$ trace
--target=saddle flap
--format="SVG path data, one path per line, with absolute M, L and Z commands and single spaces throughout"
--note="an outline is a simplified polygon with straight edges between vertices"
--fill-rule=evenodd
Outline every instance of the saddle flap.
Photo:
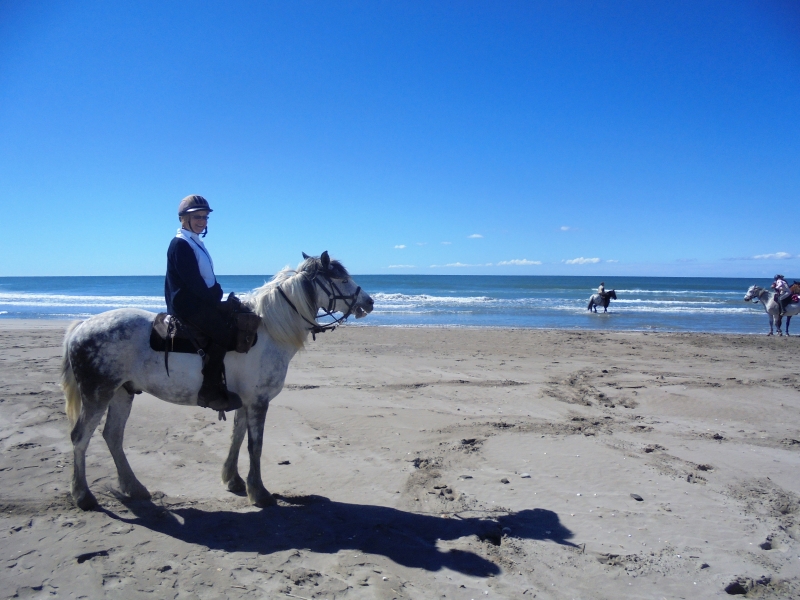
M 250 312 L 240 312 L 235 314 L 235 320 L 237 331 L 235 352 L 246 353 L 257 342 L 257 330 L 261 322 L 261 318 L 257 314 Z
M 155 318 L 153 324 L 152 330 L 161 340 L 167 340 L 169 327 L 170 315 L 166 313 L 158 313 Z

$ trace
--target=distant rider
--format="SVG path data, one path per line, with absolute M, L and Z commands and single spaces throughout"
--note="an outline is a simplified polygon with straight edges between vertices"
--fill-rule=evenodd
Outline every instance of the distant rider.
M 598 294 L 602 297 L 600 298 L 605 298 L 606 293 L 605 291 L 604 282 L 601 282 L 598 288 Z
M 790 288 L 783 275 L 778 274 L 774 277 L 774 281 L 771 287 L 775 288 L 775 299 L 779 304 L 781 316 L 785 315 L 786 306 L 791 300 L 791 296 L 792 296 Z
M 228 318 L 222 311 L 222 301 L 223 291 L 215 277 L 212 260 L 200 237 L 206 235 L 209 215 L 212 210 L 204 197 L 190 194 L 179 203 L 178 212 L 181 227 L 171 242 L 167 254 L 167 270 L 165 284 L 165 294 L 168 313 L 199 330 L 210 338 L 211 342 L 205 350 L 202 385 L 198 394 L 198 406 L 207 407 L 220 411 L 234 410 L 242 406 L 240 396 L 227 390 L 224 377 L 224 359 L 227 349 L 235 343 L 235 331 L 228 326 Z

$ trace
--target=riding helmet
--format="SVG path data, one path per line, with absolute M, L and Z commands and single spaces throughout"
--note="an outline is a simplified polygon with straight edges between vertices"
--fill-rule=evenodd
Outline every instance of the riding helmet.
M 213 211 L 205 198 L 199 195 L 188 195 L 180 202 L 178 210 L 178 216 L 180 217 L 190 213 L 203 210 L 209 213 Z

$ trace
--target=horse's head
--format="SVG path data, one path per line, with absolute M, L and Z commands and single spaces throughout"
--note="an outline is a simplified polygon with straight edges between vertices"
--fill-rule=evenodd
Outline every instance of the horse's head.
M 756 285 L 751 285 L 744 297 L 744 301 L 748 302 L 752 301 L 757 303 L 759 299 L 764 290 L 760 287 Z
M 310 297 L 316 298 L 316 305 L 318 309 L 322 309 L 328 313 L 340 312 L 344 315 L 343 319 L 352 314 L 358 319 L 363 317 L 372 312 L 374 305 L 374 300 L 355 283 L 344 266 L 339 261 L 330 259 L 328 252 L 324 251 L 319 257 L 312 257 L 303 253 L 304 262 L 298 267 L 297 271 L 306 275 L 304 286 Z
M 606 292 L 607 296 L 611 298 L 612 299 L 616 300 L 617 298 L 615 291 L 613 289 Z

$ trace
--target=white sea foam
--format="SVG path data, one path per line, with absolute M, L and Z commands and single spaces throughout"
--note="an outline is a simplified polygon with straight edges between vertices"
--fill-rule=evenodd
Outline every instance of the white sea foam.
M 698 296 L 711 295 L 734 296 L 742 295 L 747 291 L 742 289 L 742 293 L 722 290 L 678 290 L 632 289 L 628 290 L 624 289 L 615 289 L 616 294 L 660 295 L 662 296 L 679 295 L 693 295 Z
M 638 304 L 657 305 L 672 305 L 695 306 L 699 307 L 704 306 L 719 306 L 722 301 L 694 300 L 690 301 L 684 300 L 660 300 L 638 299 L 619 299 L 615 301 L 613 299 L 611 303 L 634 305 Z
M 484 296 L 466 297 L 434 296 L 425 294 L 419 295 L 409 295 L 397 293 L 376 293 L 371 296 L 377 302 L 401 302 L 434 303 L 467 304 L 491 302 L 497 302 L 497 299 Z
M 7 305 L 23 307 L 103 307 L 114 308 L 131 307 L 157 309 L 163 309 L 165 305 L 164 297 L 154 296 L 112 296 L 51 294 L 17 293 L 0 292 L 0 305 Z
M 389 294 L 378 293 L 373 296 L 376 302 L 376 314 L 424 314 L 448 312 L 466 312 L 471 309 L 482 311 L 487 310 L 495 311 L 528 309 L 533 311 L 542 310 L 573 311 L 586 309 L 586 300 L 573 298 L 544 298 L 540 297 L 526 298 L 493 298 L 485 296 L 471 297 L 460 297 L 421 295 Z M 753 307 L 725 305 L 722 300 L 662 300 L 637 298 L 612 301 L 612 311 L 614 305 L 636 312 L 675 313 L 691 313 L 742 314 L 751 311 Z

